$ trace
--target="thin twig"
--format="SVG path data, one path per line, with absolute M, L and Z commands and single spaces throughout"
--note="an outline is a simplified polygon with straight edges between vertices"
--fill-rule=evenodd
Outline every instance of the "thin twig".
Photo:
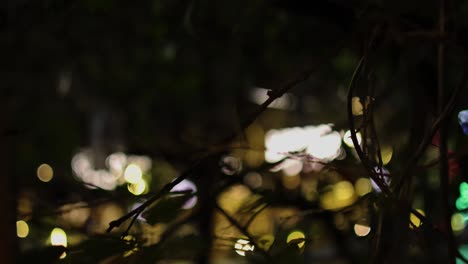
M 202 162 L 206 160 L 207 157 L 221 152 L 226 149 L 218 146 L 225 146 L 230 143 L 240 134 L 236 132 L 227 137 L 218 144 L 213 145 L 204 155 L 195 162 L 183 173 L 173 181 L 165 185 L 161 190 L 138 207 L 116 220 L 110 222 L 107 231 L 108 232 L 119 226 L 124 222 L 131 218 L 132 216 L 141 214 L 146 208 L 166 194 L 174 187 L 192 174 L 195 170 L 199 168 Z M 273 101 L 279 98 L 298 84 L 308 79 L 310 75 L 318 69 L 322 64 L 318 62 L 315 66 L 302 72 L 292 79 L 281 85 L 276 89 L 271 90 L 268 94 L 268 98 L 265 102 L 261 104 L 255 112 L 241 124 L 241 132 L 249 126 L 264 112 Z M 334 51 L 339 51 L 341 45 Z M 324 59 L 329 59 L 329 56 Z
M 271 258 L 270 256 L 263 248 L 259 247 L 252 235 L 247 231 L 247 228 L 243 227 L 240 223 L 231 216 L 222 208 L 217 204 L 216 203 L 215 207 L 218 211 L 222 213 L 241 233 L 247 237 L 248 237 L 253 246 L 258 249 L 260 253 L 264 256 L 266 260 L 271 262 Z

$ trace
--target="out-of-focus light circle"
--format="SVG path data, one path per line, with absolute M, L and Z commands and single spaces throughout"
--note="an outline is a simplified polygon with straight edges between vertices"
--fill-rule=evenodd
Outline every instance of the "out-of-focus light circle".
M 195 184 L 192 182 L 186 179 L 185 179 L 171 189 L 171 192 L 184 191 L 186 191 L 191 190 L 193 194 L 197 192 L 197 188 Z M 191 198 L 181 207 L 184 209 L 189 209 L 193 208 L 196 204 L 198 200 L 196 196 L 195 196 Z
M 298 188 L 301 183 L 301 177 L 296 175 L 297 176 L 283 176 L 282 179 L 283 186 L 287 189 L 288 189 L 292 190 Z
M 254 189 L 259 188 L 262 186 L 263 181 L 262 177 L 259 173 L 255 172 L 248 172 L 244 177 L 244 183 L 248 186 Z
M 129 183 L 135 184 L 141 181 L 142 179 L 142 171 L 140 167 L 138 165 L 134 164 L 129 164 L 125 170 L 124 175 L 124 179 Z
M 372 185 L 370 180 L 366 178 L 359 178 L 355 183 L 355 190 L 357 195 L 359 196 L 363 196 L 372 191 Z
M 52 180 L 53 176 L 53 170 L 51 166 L 47 164 L 41 164 L 37 169 L 37 177 L 43 182 L 48 182 Z
M 419 227 L 421 224 L 421 219 L 416 216 L 415 214 L 411 213 L 410 216 L 410 221 L 411 223 L 409 225 L 411 229 Z M 421 209 L 417 209 L 415 210 L 421 214 L 421 215 L 425 216 L 425 212 Z
M 142 179 L 141 180 L 135 183 L 129 183 L 127 187 L 129 192 L 136 196 L 140 195 L 144 193 L 147 187 L 147 186 L 146 182 Z
M 452 230 L 456 232 L 459 232 L 464 230 L 466 223 L 465 225 L 465 220 L 464 216 L 460 213 L 454 213 L 451 218 L 451 222 Z
M 351 137 L 351 131 L 349 130 L 347 131 L 346 131 L 343 137 L 343 141 L 348 147 L 353 148 L 354 148 L 354 144 Z M 362 136 L 361 136 L 360 132 L 356 132 L 356 137 L 359 145 L 360 145 L 362 140 Z
M 354 188 L 352 184 L 350 182 L 346 181 L 341 181 L 337 183 L 336 183 L 334 187 L 334 194 L 336 199 L 339 200 L 347 200 L 353 197 L 354 193 Z
M 391 160 L 393 155 L 393 148 L 390 146 L 383 146 L 381 150 L 381 156 L 383 165 L 387 165 Z
M 354 226 L 354 231 L 357 236 L 362 237 L 366 236 L 370 233 L 371 229 L 371 227 L 364 223 L 356 223 Z
M 248 251 L 254 251 L 255 247 L 252 245 L 251 245 L 249 240 L 243 239 L 238 239 L 234 245 L 235 252 L 239 255 L 241 256 L 245 256 L 247 250 Z
M 54 228 L 51 233 L 50 237 L 51 245 L 56 246 L 62 246 L 67 247 L 67 236 L 64 230 L 60 228 Z M 61 259 L 65 258 L 66 254 L 65 251 L 60 257 Z
M 298 239 L 305 239 L 305 234 L 301 231 L 296 230 L 296 231 L 291 232 L 288 236 L 286 241 L 288 244 L 292 241 Z M 303 242 L 296 243 L 297 247 L 301 249 L 305 245 L 305 241 L 301 241 Z
M 20 238 L 24 238 L 28 236 L 29 232 L 29 228 L 28 224 L 24 221 L 22 220 L 20 220 L 16 222 L 16 226 L 17 236 Z

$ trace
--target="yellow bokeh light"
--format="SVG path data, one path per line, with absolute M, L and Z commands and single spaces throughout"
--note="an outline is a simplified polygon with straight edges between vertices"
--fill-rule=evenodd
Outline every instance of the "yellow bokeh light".
M 241 256 L 245 256 L 246 251 L 254 251 L 255 247 L 252 245 L 251 245 L 249 240 L 243 239 L 238 239 L 234 245 L 235 252 L 239 255 Z
M 366 236 L 370 233 L 371 229 L 367 224 L 361 223 L 356 223 L 354 226 L 354 231 L 357 236 L 362 237 Z
M 145 181 L 142 178 L 141 180 L 135 183 L 129 183 L 127 187 L 130 193 L 131 193 L 134 195 L 140 195 L 144 193 L 146 189 L 147 185 Z
M 288 236 L 286 241 L 288 244 L 292 241 L 296 240 L 297 239 L 303 239 L 304 241 L 300 242 L 296 244 L 299 249 L 303 248 L 305 244 L 305 238 L 305 234 L 301 231 L 296 230 L 296 231 L 291 232 Z
M 354 144 L 351 137 L 351 131 L 349 130 L 347 131 L 346 131 L 343 137 L 343 141 L 348 147 L 353 148 L 354 148 Z M 358 132 L 356 132 L 356 137 L 359 145 L 361 144 L 362 138 L 361 134 Z
M 354 188 L 352 184 L 350 182 L 346 181 L 341 181 L 337 183 L 336 183 L 334 187 L 334 194 L 336 199 L 339 200 L 347 200 L 351 198 L 354 194 Z
M 363 106 L 361 102 L 359 97 L 353 97 L 352 100 L 352 114 L 356 116 L 363 115 Z
M 142 171 L 140 167 L 138 165 L 134 164 L 129 164 L 125 170 L 124 175 L 124 179 L 129 183 L 135 184 L 141 181 L 142 179 Z
M 56 246 L 60 246 L 67 247 L 67 236 L 64 230 L 60 228 L 54 228 L 51 233 L 50 237 L 51 245 Z M 60 257 L 61 259 L 65 258 L 66 254 L 65 251 Z
M 456 213 L 452 215 L 451 220 L 451 225 L 454 232 L 459 232 L 464 230 L 465 226 L 465 221 L 464 216 L 460 213 Z
M 37 177 L 43 182 L 48 182 L 52 180 L 53 176 L 53 170 L 51 166 L 47 164 L 41 164 L 37 169 Z
M 419 227 L 421 224 L 421 219 L 418 218 L 415 214 L 411 213 L 410 216 L 410 221 L 411 223 L 409 225 L 412 230 L 415 227 Z M 421 215 L 425 216 L 425 214 L 423 210 L 419 209 L 415 210 L 421 214 Z
M 291 190 L 296 188 L 299 187 L 299 186 L 301 182 L 301 177 L 297 175 L 293 176 L 283 176 L 282 179 L 283 186 L 287 189 L 289 189 Z
M 29 227 L 28 225 L 25 221 L 21 220 L 20 220 L 16 222 L 17 237 L 18 236 L 20 238 L 24 238 L 28 236 L 29 232 Z
M 330 210 L 334 210 L 348 206 L 356 200 L 356 196 L 354 194 L 354 186 L 350 182 L 346 181 L 340 181 L 333 186 L 331 191 L 328 191 L 321 195 L 320 200 L 321 206 L 325 209 Z
M 382 146 L 381 151 L 381 156 L 383 165 L 387 165 L 391 160 L 393 155 L 393 148 L 390 146 Z
M 359 178 L 355 183 L 355 190 L 357 195 L 359 196 L 363 196 L 372 191 L 372 186 L 371 181 L 367 178 Z

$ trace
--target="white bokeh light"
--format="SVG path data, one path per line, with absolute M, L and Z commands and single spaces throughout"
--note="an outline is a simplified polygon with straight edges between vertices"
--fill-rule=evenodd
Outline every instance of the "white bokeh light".
M 273 129 L 267 132 L 265 136 L 265 161 L 272 163 L 277 162 L 287 157 L 292 153 L 297 152 L 301 152 L 316 161 L 323 162 L 329 162 L 342 156 L 342 139 L 340 133 L 332 130 L 332 124 L 323 124 L 316 126 L 297 127 L 280 129 Z M 297 163 L 302 161 L 296 161 L 292 162 L 288 160 L 281 164 L 281 169 L 288 175 L 294 175 L 298 173 L 302 170 L 302 166 Z

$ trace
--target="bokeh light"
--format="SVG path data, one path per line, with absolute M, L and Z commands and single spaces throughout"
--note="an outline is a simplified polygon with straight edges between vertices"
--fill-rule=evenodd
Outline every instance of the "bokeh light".
M 302 168 L 302 159 L 309 161 L 329 162 L 342 156 L 341 139 L 340 133 L 332 130 L 332 125 L 328 124 L 324 124 L 316 126 L 297 127 L 278 129 L 272 129 L 265 134 L 265 161 L 272 163 L 277 162 L 287 157 L 293 157 L 279 166 L 279 169 L 289 168 L 284 172 L 288 175 L 294 175 L 300 172 Z
M 151 168 L 152 161 L 149 157 L 132 155 L 128 156 L 121 152 L 112 153 L 106 158 L 105 163 L 107 168 L 96 169 L 93 160 L 93 153 L 89 150 L 85 150 L 75 154 L 72 159 L 71 164 L 74 173 L 89 189 L 99 188 L 105 190 L 114 190 L 117 186 L 130 183 L 141 187 L 143 174 L 148 172 Z M 146 186 L 146 191 L 148 190 L 148 186 Z
M 421 219 L 414 214 L 412 212 L 410 215 L 410 225 L 409 225 L 411 229 L 419 227 L 421 224 Z M 415 210 L 421 214 L 421 215 L 425 216 L 425 212 L 421 209 L 417 209 Z
M 451 222 L 452 230 L 456 233 L 463 231 L 466 225 L 465 221 L 465 217 L 460 213 L 454 213 L 451 218 Z
M 354 144 L 351 137 L 351 132 L 352 131 L 348 130 L 344 133 L 343 137 L 343 141 L 348 147 L 353 148 L 354 148 Z M 361 136 L 360 132 L 356 132 L 356 137 L 359 145 L 360 145 L 362 140 L 362 136 Z
M 53 171 L 52 167 L 48 164 L 41 164 L 37 169 L 37 178 L 43 182 L 48 182 L 52 180 L 54 172 Z
M 139 195 L 143 194 L 147 190 L 147 186 L 146 182 L 142 179 L 138 180 L 140 181 L 134 183 L 130 183 L 127 185 L 128 191 L 134 195 L 138 196 Z
M 382 164 L 385 165 L 387 165 L 391 160 L 393 156 L 393 148 L 390 146 L 384 145 L 383 147 L 382 145 L 381 152 Z
M 26 238 L 28 236 L 29 232 L 29 227 L 27 223 L 28 222 L 22 221 L 24 220 L 20 220 L 16 222 L 16 226 L 17 236 L 20 238 Z
M 372 191 L 372 186 L 371 181 L 367 178 L 361 177 L 363 178 L 359 178 L 355 183 L 355 190 L 357 195 L 359 196 L 363 196 Z
M 468 183 L 464 182 L 462 182 L 459 186 L 459 191 L 460 195 L 456 200 L 455 204 L 457 209 L 460 210 L 464 210 L 468 208 Z
M 356 236 L 360 237 L 364 237 L 368 235 L 370 233 L 371 229 L 371 228 L 365 221 L 361 221 L 357 223 L 355 223 L 354 227 L 354 231 L 356 235 Z
M 141 181 L 142 179 L 142 171 L 140 167 L 138 165 L 134 164 L 131 164 L 127 166 L 124 173 L 124 178 L 128 183 L 135 184 Z
M 320 203 L 323 208 L 329 210 L 336 210 L 348 206 L 353 203 L 356 199 L 354 192 L 354 186 L 350 182 L 346 181 L 341 181 L 331 186 L 331 189 L 324 193 L 320 197 Z
M 292 241 L 299 239 L 304 239 L 304 241 L 300 242 L 296 244 L 299 249 L 303 248 L 305 244 L 305 234 L 302 231 L 298 230 L 294 230 L 296 231 L 292 231 L 287 237 L 287 238 L 286 242 L 289 244 Z
M 294 96 L 293 95 L 289 93 L 285 93 L 284 95 L 278 98 L 268 105 L 269 108 L 281 109 L 284 110 L 293 109 L 296 105 Z M 253 87 L 250 92 L 249 97 L 250 100 L 255 103 L 259 105 L 263 104 L 269 97 L 268 93 L 270 90 L 263 88 L 257 87 Z
M 51 233 L 50 238 L 51 245 L 56 246 L 60 246 L 67 247 L 67 236 L 64 230 L 60 228 L 54 228 Z M 61 259 L 65 258 L 66 254 L 65 251 L 60 257 Z
M 352 114 L 356 116 L 363 115 L 363 106 L 361 102 L 359 97 L 353 97 L 352 100 Z
M 241 256 L 245 256 L 247 250 L 248 251 L 254 251 L 255 247 L 252 245 L 251 245 L 249 240 L 243 239 L 238 239 L 234 245 L 235 252 L 239 255 Z
M 301 177 L 297 176 L 283 176 L 282 179 L 282 183 L 285 188 L 288 189 L 292 190 L 298 188 L 301 183 Z

